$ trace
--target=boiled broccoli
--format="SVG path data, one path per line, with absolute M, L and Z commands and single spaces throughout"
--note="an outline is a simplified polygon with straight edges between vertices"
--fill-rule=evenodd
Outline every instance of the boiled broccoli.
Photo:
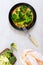
M 27 10 L 27 6 L 24 5 L 20 7 L 20 11 L 25 12 Z
M 12 16 L 11 17 L 14 22 L 17 20 L 17 15 L 16 14 L 12 14 Z

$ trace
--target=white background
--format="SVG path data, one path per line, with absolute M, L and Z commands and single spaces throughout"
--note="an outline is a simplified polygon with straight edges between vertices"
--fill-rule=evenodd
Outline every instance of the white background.
M 18 51 L 16 52 L 14 52 L 17 57 L 19 57 L 19 56 L 22 51 L 23 50 L 27 48 L 31 48 L 36 50 L 42 53 L 43 55 L 43 0 L 0 0 L 0 52 L 6 48 L 9 48 L 11 43 L 13 42 L 17 42 L 16 43 L 18 47 Z M 32 38 L 36 38 L 34 39 L 38 42 L 39 46 L 37 49 L 26 36 L 24 32 L 20 31 L 17 30 L 12 27 L 9 22 L 8 18 L 9 12 L 12 6 L 18 3 L 21 3 L 19 2 L 24 2 L 28 3 L 33 6 L 36 11 L 37 15 L 37 18 L 35 26 L 31 29 L 30 28 L 29 33 L 34 37 Z M 16 63 L 16 65 L 17 65 L 17 64 Z

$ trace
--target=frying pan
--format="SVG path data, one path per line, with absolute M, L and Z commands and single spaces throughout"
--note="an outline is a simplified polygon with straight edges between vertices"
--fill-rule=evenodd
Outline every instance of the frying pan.
M 9 21 L 10 23 L 15 29 L 23 31 L 28 35 L 28 37 L 32 42 L 35 46 L 38 46 L 38 44 L 34 39 L 28 32 L 29 29 L 33 27 L 36 21 L 36 14 L 35 10 L 30 4 L 24 3 L 19 3 L 15 5 L 11 8 L 11 9 L 9 13 Z M 28 7 L 28 9 L 29 7 L 33 14 L 33 20 L 31 24 L 29 26 L 25 27 L 24 26 L 21 28 L 17 27 L 13 22 L 11 18 L 12 13 L 14 10 L 15 9 L 20 6 L 23 5 L 24 5 Z

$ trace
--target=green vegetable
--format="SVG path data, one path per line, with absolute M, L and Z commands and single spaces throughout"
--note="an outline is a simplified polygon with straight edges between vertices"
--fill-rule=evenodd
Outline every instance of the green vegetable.
M 10 58 L 11 54 L 10 53 L 6 51 L 5 53 L 4 51 L 4 56 L 7 56 L 5 57 Z
M 16 20 L 18 21 L 16 22 L 20 23 L 25 20 L 21 19 L 23 18 L 20 18 Z
M 26 23 L 28 23 L 32 21 L 32 18 L 28 17 L 26 19 Z
M 25 24 L 26 23 L 27 24 L 31 22 L 32 18 L 26 18 Z
M 9 61 L 11 64 L 15 63 L 17 59 L 16 58 L 16 57 L 12 55 L 12 50 L 7 50 L 3 53 L 1 54 L 6 57 Z
M 26 15 L 25 15 L 23 18 L 25 21 L 28 16 Z
M 32 21 L 32 17 L 30 15 L 29 18 L 26 14 L 23 18 L 25 19 L 24 24 L 27 24 L 31 22 Z
M 12 43 L 11 46 L 11 48 L 13 48 L 17 50 L 18 50 L 17 47 L 16 43 Z
M 31 13 L 31 11 L 27 11 L 26 14 L 28 17 L 31 16 L 32 16 Z
M 17 23 L 19 23 L 19 24 L 23 25 L 25 21 L 25 20 Z
M 25 6 L 21 6 L 20 11 L 25 12 L 27 10 L 27 6 L 23 5 Z
M 18 8 L 16 8 L 16 14 L 19 14 Z
M 20 11 L 19 13 L 19 17 L 22 18 L 23 18 L 24 14 L 24 13 Z
M 15 55 L 14 57 L 10 57 L 9 59 L 11 64 L 14 64 L 16 60 L 16 59 Z
M 17 15 L 16 14 L 12 14 L 12 16 L 11 17 L 14 22 L 17 20 Z
M 32 23 L 32 11 L 28 10 L 28 7 L 24 5 L 22 7 L 21 5 L 19 9 L 20 9 L 19 11 L 17 7 L 15 12 L 17 13 L 12 14 L 11 19 L 12 17 L 12 21 L 17 23 L 21 25 L 24 25 L 26 27 L 31 21 Z M 14 45 L 13 49 L 15 47 Z

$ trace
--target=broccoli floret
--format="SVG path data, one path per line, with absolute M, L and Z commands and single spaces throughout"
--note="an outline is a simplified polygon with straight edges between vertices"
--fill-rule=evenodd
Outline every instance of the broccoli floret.
M 13 48 L 17 50 L 17 47 L 16 43 L 11 43 L 11 48 Z
M 16 8 L 16 14 L 19 14 L 18 8 Z
M 12 57 L 11 56 L 12 51 L 10 50 L 8 50 L 6 51 L 2 54 L 8 58 Z
M 9 60 L 11 64 L 14 64 L 16 61 L 17 60 L 15 56 L 13 56 L 9 58 Z
M 20 11 L 19 13 L 19 17 L 22 18 L 23 18 L 24 14 L 24 13 Z
M 2 55 L 6 56 L 10 62 L 11 64 L 15 63 L 17 59 L 15 58 L 17 57 L 10 55 L 12 54 L 12 50 L 6 50 Z
M 31 16 L 32 16 L 31 13 L 31 11 L 27 11 L 26 14 L 28 17 Z
M 20 9 L 20 11 L 25 12 L 27 10 L 27 6 L 23 5 L 25 6 L 21 6 Z
M 25 21 L 26 25 L 27 24 L 31 22 L 32 22 L 32 18 L 27 17 Z
M 32 21 L 32 17 L 28 17 L 26 14 L 24 17 L 25 21 L 24 24 L 27 24 L 31 22 Z
M 16 14 L 12 14 L 12 16 L 11 17 L 14 22 L 17 20 L 17 15 Z

